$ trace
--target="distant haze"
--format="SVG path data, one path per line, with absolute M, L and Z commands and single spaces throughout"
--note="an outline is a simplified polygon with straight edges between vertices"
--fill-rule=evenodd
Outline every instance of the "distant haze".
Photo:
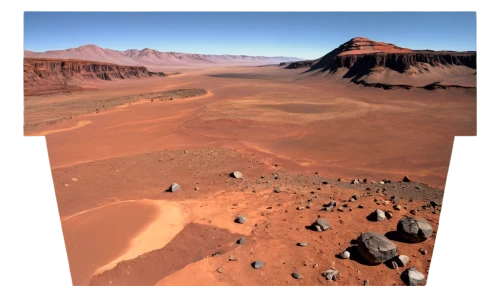
M 175 52 L 217 55 L 223 54 L 273 57 L 279 56 L 315 59 L 320 57 L 351 38 L 361 36 L 384 42 L 393 43 L 415 50 L 420 49 L 467 51 L 476 51 L 476 12 L 331 12 L 306 13 L 284 12 L 255 13 L 247 12 L 119 12 L 25 12 L 24 23 L 24 49 L 36 52 L 51 50 L 63 50 L 89 44 L 120 51 L 131 49 L 142 50 L 146 48 L 164 52 Z

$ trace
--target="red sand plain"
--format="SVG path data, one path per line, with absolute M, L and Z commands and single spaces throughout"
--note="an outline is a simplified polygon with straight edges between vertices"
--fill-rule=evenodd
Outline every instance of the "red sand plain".
M 363 231 L 389 232 L 394 230 L 398 219 L 432 199 L 441 200 L 450 160 L 454 136 L 476 135 L 476 90 L 465 89 L 427 90 L 387 90 L 353 85 L 341 80 L 304 76 L 298 71 L 269 66 L 184 71 L 181 76 L 105 82 L 89 81 L 84 84 L 94 91 L 25 98 L 25 117 L 27 122 L 42 122 L 64 117 L 69 119 L 41 125 L 25 135 L 45 135 L 74 285 L 89 285 L 139 283 L 144 276 L 144 285 L 197 285 L 201 284 L 240 285 L 326 284 L 320 273 L 330 267 L 340 270 L 341 284 L 360 284 L 369 279 L 371 285 L 401 284 L 400 272 L 383 265 L 369 266 L 354 260 L 344 260 L 334 257 Z M 161 101 L 142 101 L 97 113 L 77 115 L 81 103 L 137 93 L 152 92 L 179 88 L 203 88 L 209 92 L 207 96 Z M 348 180 L 357 177 L 377 182 L 384 178 L 399 182 L 405 174 L 414 180 L 441 189 L 430 193 L 406 193 L 399 187 L 387 187 L 387 194 L 381 194 L 383 185 L 365 184 L 356 187 L 348 185 Z M 417 246 L 396 242 L 399 252 L 410 256 L 412 266 L 427 274 L 434 242 L 432 238 Z M 365 219 L 375 208 L 390 208 L 390 193 L 401 194 L 405 208 L 395 214 L 393 219 L 380 222 L 371 222 Z M 343 212 L 320 213 L 320 206 L 332 197 L 342 203 L 353 194 L 359 194 L 360 199 Z M 305 229 L 319 214 L 328 218 L 333 227 L 332 232 L 318 233 Z M 423 209 L 418 216 L 426 218 L 437 230 L 439 213 Z M 201 241 L 185 239 L 185 246 L 176 237 L 191 237 L 203 232 L 207 247 L 196 247 Z M 181 184 L 181 191 L 174 193 L 163 192 L 173 181 Z M 247 215 L 249 222 L 240 226 L 232 222 L 237 214 Z M 256 271 L 249 264 L 256 259 L 264 260 L 267 266 Z M 237 181 L 228 176 L 234 170 L 242 171 L 246 179 Z M 235 246 L 234 239 L 240 236 L 247 236 L 247 244 Z M 310 198 L 314 207 L 300 211 L 295 207 L 306 204 Z M 292 271 L 299 271 L 305 278 L 299 281 L 291 278 Z M 308 241 L 310 245 L 302 249 L 294 245 L 300 241 Z M 426 256 L 417 251 L 422 247 L 430 251 Z M 239 257 L 238 261 L 228 261 L 229 254 Z M 273 193 L 274 186 L 280 186 L 283 192 Z M 425 185 L 407 185 L 424 190 Z M 169 259 L 177 262 L 166 268 Z

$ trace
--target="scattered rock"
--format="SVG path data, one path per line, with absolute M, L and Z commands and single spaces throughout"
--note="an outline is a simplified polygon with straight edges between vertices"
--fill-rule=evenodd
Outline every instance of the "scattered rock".
M 433 230 L 431 225 L 427 221 L 423 219 L 419 219 L 415 218 L 405 217 L 398 221 L 397 227 L 397 232 L 402 238 L 408 242 L 420 242 L 424 241 L 432 235 Z
M 409 176 L 405 175 L 403 179 L 403 182 L 407 182 L 407 183 L 411 182 L 411 178 L 410 180 Z
M 329 269 L 322 272 L 322 276 L 326 278 L 326 280 L 332 280 L 336 281 L 338 278 L 339 271 L 337 270 Z
M 432 201 L 430 201 L 430 205 L 434 208 L 437 206 L 439 206 L 436 202 Z
M 423 255 L 426 255 L 427 254 L 427 250 L 426 250 L 422 248 L 421 247 L 418 251 Z
M 311 267 L 316 268 L 319 266 L 316 262 L 314 265 L 313 263 L 313 266 Z
M 232 255 L 229 256 L 229 261 L 238 261 L 238 258 L 236 256 Z
M 396 210 L 401 210 L 401 206 L 399 205 L 395 205 L 393 208 Z
M 346 251 L 345 251 L 341 253 L 341 257 L 345 259 L 349 259 L 350 257 L 350 252 Z
M 385 212 L 385 216 L 389 219 L 390 219 L 394 216 L 393 215 L 392 211 L 389 210 Z
M 419 210 L 413 209 L 411 211 L 410 209 L 410 213 L 413 215 L 416 215 L 418 211 Z
M 394 261 L 396 262 L 398 266 L 405 267 L 408 262 L 410 261 L 409 257 L 405 255 L 398 255 L 395 259 Z
M 238 216 L 235 220 L 236 223 L 242 224 L 248 219 L 244 216 Z
M 410 267 L 403 272 L 402 277 L 403 281 L 407 284 L 405 285 L 414 286 L 421 285 L 425 284 L 425 275 L 417 270 L 413 267 Z
M 300 242 L 296 245 L 304 247 L 308 245 L 308 242 Z
M 252 264 L 252 267 L 255 269 L 259 269 L 263 267 L 264 266 L 264 262 L 259 260 L 256 261 L 255 260 Z
M 331 201 L 327 204 L 323 206 L 327 208 L 332 208 L 337 206 L 337 203 L 335 201 Z
M 375 216 L 377 221 L 381 221 L 386 219 L 386 217 L 385 212 L 379 209 L 376 209 L 374 213 L 374 217 Z
M 180 185 L 176 183 L 174 183 L 169 187 L 168 191 L 171 192 L 175 192 L 179 190 L 180 189 Z
M 199 190 L 199 187 L 197 187 L 193 188 L 197 191 Z
M 292 275 L 293 278 L 298 279 L 302 279 L 302 275 L 301 274 L 297 272 L 293 272 Z
M 350 184 L 360 184 L 360 182 L 358 178 L 356 178 L 350 182 L 352 183 Z
M 302 206 L 300 206 L 295 209 L 300 210 L 304 209 L 304 207 Z
M 247 240 L 243 237 L 240 238 L 235 242 L 240 245 L 245 243 L 246 241 Z
M 325 231 L 329 229 L 330 228 L 330 224 L 329 223 L 326 219 L 322 218 L 318 218 L 312 225 L 312 228 L 316 230 L 317 231 Z
M 243 174 L 239 171 L 233 171 L 235 172 L 231 173 L 231 177 L 236 178 L 236 179 L 243 178 Z
M 369 280 L 364 280 L 363 285 L 364 286 L 369 286 Z
M 399 203 L 400 199 L 398 196 L 393 196 L 391 197 L 391 201 L 394 205 L 395 204 Z
M 360 209 L 364 208 L 364 205 L 359 205 L 358 208 L 362 208 Z
M 380 234 L 373 232 L 365 232 L 358 236 L 357 240 L 358 244 L 358 249 L 361 256 L 368 262 L 372 264 L 377 264 L 382 263 L 392 258 L 396 255 L 396 245 L 386 237 Z

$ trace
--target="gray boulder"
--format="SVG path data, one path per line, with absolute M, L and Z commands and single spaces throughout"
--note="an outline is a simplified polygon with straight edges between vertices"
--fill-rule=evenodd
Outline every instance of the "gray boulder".
M 410 267 L 403 272 L 402 277 L 403 281 L 409 286 L 414 286 L 421 285 L 425 284 L 426 280 L 425 279 L 425 275 L 417 270 L 413 267 Z
M 176 183 L 174 183 L 169 187 L 168 191 L 173 192 L 175 192 L 180 189 L 180 185 Z
M 316 230 L 317 231 L 325 231 L 329 229 L 330 228 L 330 224 L 329 223 L 326 219 L 322 218 L 318 218 L 312 225 L 312 228 Z
M 397 232 L 401 238 L 408 242 L 420 242 L 424 241 L 432 235 L 433 230 L 432 226 L 426 221 L 427 220 L 408 217 L 400 219 L 397 225 Z
M 380 234 L 373 232 L 365 232 L 358 236 L 357 240 L 358 246 L 358 250 L 360 254 L 368 263 L 373 264 L 379 264 L 393 258 L 396 254 L 396 245 L 386 237 Z
M 234 178 L 238 178 L 236 179 L 243 178 L 243 174 L 239 171 L 233 171 L 235 172 L 231 173 L 231 176 Z
M 235 222 L 241 224 L 242 224 L 248 219 L 244 216 L 238 216 L 237 218 L 236 216 Z
M 259 260 L 255 261 L 252 264 L 253 268 L 255 269 L 259 269 L 263 267 L 264 266 L 264 262 Z

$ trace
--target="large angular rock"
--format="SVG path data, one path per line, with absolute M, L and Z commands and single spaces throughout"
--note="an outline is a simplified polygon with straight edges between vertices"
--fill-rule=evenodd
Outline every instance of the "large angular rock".
M 425 275 L 417 270 L 413 267 L 410 267 L 403 272 L 402 277 L 407 286 L 414 286 L 421 285 L 425 284 Z
M 358 244 L 358 249 L 360 254 L 368 263 L 373 264 L 379 264 L 384 262 L 392 258 L 396 255 L 396 245 L 386 237 L 380 234 L 373 232 L 365 232 L 358 236 L 357 240 Z
M 329 223 L 326 219 L 322 218 L 319 218 L 312 224 L 312 228 L 316 230 L 317 231 L 325 231 L 330 228 L 330 224 Z
M 404 240 L 408 242 L 420 242 L 424 241 L 431 236 L 433 231 L 432 227 L 426 220 L 408 217 L 400 219 L 397 225 L 397 231 L 399 236 Z

